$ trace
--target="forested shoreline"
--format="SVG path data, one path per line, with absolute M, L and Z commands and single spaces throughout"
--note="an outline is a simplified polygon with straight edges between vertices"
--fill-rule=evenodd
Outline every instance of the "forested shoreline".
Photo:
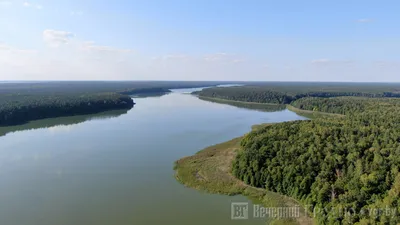
M 303 121 L 294 121 L 275 124 L 251 132 L 242 138 L 237 157 L 233 160 L 232 169 L 233 175 L 251 186 L 261 188 L 295 198 L 304 205 L 309 207 L 307 211 L 314 213 L 317 208 L 316 219 L 317 224 L 400 224 L 400 114 L 400 101 L 397 87 L 375 87 L 375 89 L 360 87 L 356 92 L 354 87 L 335 87 L 325 88 L 325 92 L 296 86 L 291 89 L 283 88 L 248 87 L 211 88 L 195 93 L 199 96 L 240 101 L 282 104 L 287 104 L 301 110 L 345 115 L 344 117 L 330 116 Z
M 207 88 L 197 92 L 194 94 L 204 97 L 210 97 L 238 101 L 263 103 L 284 104 L 289 104 L 297 100 L 307 97 L 321 97 L 325 98 L 334 97 L 347 96 L 373 98 L 400 98 L 400 84 L 395 85 L 371 84 L 355 84 L 351 85 L 346 83 L 344 84 L 328 84 L 324 83 L 319 85 L 317 84 L 309 84 L 295 83 L 290 86 L 286 86 L 281 84 L 267 85 L 249 86 L 219 87 Z
M 6 126 L 22 124 L 32 120 L 36 120 L 55 117 L 73 116 L 97 113 L 110 110 L 123 109 L 131 109 L 134 105 L 134 101 L 128 96 L 115 93 L 100 93 L 98 94 L 76 95 L 51 95 L 31 96 L 25 95 L 3 96 L 1 97 L 0 112 L 0 126 Z
M 226 83 L 224 82 L 210 82 L 206 81 L 202 82 L 162 81 L 139 81 L 135 82 L 127 81 L 100 82 L 84 81 L 72 81 L 54 82 L 42 82 L 0 83 L 0 126 L 6 126 L 23 124 L 29 121 L 49 118 L 69 116 L 84 115 L 103 112 L 110 110 L 131 109 L 135 104 L 130 96 L 155 95 L 162 95 L 170 92 L 170 89 L 181 88 L 202 87 L 206 85 L 211 86 Z
M 311 206 L 310 211 L 316 208 L 320 210 L 316 215 L 318 224 L 396 224 L 400 222 L 400 176 L 399 172 L 400 162 L 400 117 L 398 113 L 400 109 L 400 99 L 372 99 L 353 97 L 338 97 L 336 98 L 306 98 L 298 100 L 292 104 L 302 109 L 343 114 L 347 116 L 342 118 L 335 117 L 303 121 L 295 121 L 276 124 L 247 134 L 241 143 L 241 150 L 233 164 L 233 174 L 247 184 L 293 197 L 306 205 Z M 382 213 L 388 209 L 392 210 L 390 214 Z M 352 210 L 350 214 L 343 213 L 347 210 Z

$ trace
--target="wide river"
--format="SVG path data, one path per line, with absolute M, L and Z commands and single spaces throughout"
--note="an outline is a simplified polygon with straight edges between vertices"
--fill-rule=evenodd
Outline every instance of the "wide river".
M 264 112 L 238 108 L 226 105 L 204 101 L 184 93 L 191 90 L 177 90 L 173 93 L 159 97 L 135 98 L 136 106 L 128 112 L 116 111 L 94 115 L 52 119 L 37 121 L 21 126 L 0 128 L 0 225 L 166 225 L 214 225 L 237 224 L 263 224 L 263 220 L 231 220 L 231 202 L 249 201 L 241 195 L 232 197 L 202 193 L 185 187 L 175 180 L 173 168 L 174 161 L 182 157 L 191 155 L 208 146 L 232 139 L 249 131 L 254 124 L 305 119 L 287 110 L 276 112 Z

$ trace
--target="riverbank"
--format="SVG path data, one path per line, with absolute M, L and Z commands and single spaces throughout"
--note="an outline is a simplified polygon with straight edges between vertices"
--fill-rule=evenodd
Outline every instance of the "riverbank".
M 299 115 L 310 119 L 322 118 L 333 117 L 345 117 L 345 115 L 339 114 L 329 113 L 316 111 L 304 110 L 297 108 L 291 105 L 286 105 L 286 108 L 291 111 L 294 112 Z
M 16 94 L 11 96 L 7 96 L 2 99 L 4 104 L 0 105 L 0 127 L 19 125 L 25 124 L 31 121 L 53 118 L 72 116 L 85 115 L 106 112 L 112 110 L 129 110 L 136 104 L 130 96 L 113 93 L 100 93 L 98 94 L 93 94 L 81 95 L 77 94 L 71 95 L 52 95 L 48 94 L 44 95 L 27 95 L 21 96 Z
M 83 115 L 105 112 L 111 110 L 131 109 L 135 103 L 133 102 L 132 97 L 162 96 L 171 92 L 171 89 L 192 88 L 227 84 L 227 82 L 203 81 L 195 81 L 191 82 L 179 81 L 63 81 L 59 82 L 53 81 L 32 82 L 12 82 L 0 83 L 0 127 L 19 125 L 25 124 L 31 121 L 52 118 Z
M 295 107 L 289 104 L 285 105 L 279 104 L 265 103 L 249 102 L 229 100 L 220 98 L 209 97 L 205 97 L 197 95 L 196 96 L 200 99 L 206 101 L 224 104 L 231 105 L 236 107 L 264 111 L 280 111 L 286 109 L 287 109 L 301 116 L 311 119 L 331 117 L 344 117 L 344 115 L 338 114 L 330 113 L 315 111 L 303 110 Z
M 176 179 L 185 186 L 210 193 L 229 195 L 243 195 L 248 197 L 253 201 L 264 205 L 267 207 L 292 207 L 300 204 L 291 198 L 272 192 L 266 191 L 265 189 L 257 188 L 248 185 L 236 178 L 231 173 L 231 168 L 232 162 L 235 158 L 238 151 L 240 151 L 240 143 L 243 137 L 238 137 L 226 142 L 205 148 L 194 155 L 180 159 L 175 162 L 174 170 Z M 295 219 L 283 219 L 272 221 L 272 224 L 313 224 L 312 219 L 306 216 L 303 209 L 301 209 L 300 217 Z M 253 129 L 259 129 L 272 124 L 263 124 L 261 125 L 253 126 Z
M 201 96 L 197 96 L 198 98 L 202 100 L 211 102 L 224 104 L 234 106 L 240 108 L 244 108 L 267 112 L 280 111 L 285 109 L 287 107 L 284 105 L 274 104 L 262 103 L 250 102 L 236 101 L 223 99 L 219 98 L 205 97 Z

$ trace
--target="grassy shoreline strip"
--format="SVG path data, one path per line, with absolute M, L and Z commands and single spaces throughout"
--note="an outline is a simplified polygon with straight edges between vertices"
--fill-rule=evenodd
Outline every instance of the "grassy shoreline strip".
M 321 118 L 332 117 L 345 117 L 345 115 L 339 114 L 329 113 L 317 111 L 303 110 L 295 107 L 291 105 L 286 105 L 287 109 L 301 116 L 311 119 Z
M 231 100 L 220 98 L 210 97 L 206 97 L 197 95 L 200 99 L 204 100 L 208 100 L 216 102 L 225 103 L 239 103 L 255 105 L 266 105 L 279 106 L 280 104 L 271 103 L 267 103 L 251 102 L 241 101 Z
M 185 186 L 209 193 L 229 195 L 244 195 L 252 200 L 260 203 L 267 207 L 291 207 L 301 205 L 296 201 L 289 197 L 285 196 L 259 188 L 252 187 L 246 184 L 232 175 L 231 170 L 232 162 L 235 158 L 238 151 L 240 151 L 240 143 L 243 137 L 238 137 L 226 142 L 211 146 L 196 153 L 195 155 L 182 158 L 175 162 L 174 170 L 176 179 Z M 272 224 L 313 224 L 312 219 L 306 216 L 303 209 L 301 209 L 301 216 L 295 219 L 281 218 L 283 219 L 273 221 Z M 252 127 L 258 129 L 272 124 L 263 124 Z
M 289 104 L 285 105 L 281 105 L 272 103 L 267 103 L 249 102 L 230 100 L 219 98 L 209 97 L 205 97 L 197 95 L 196 95 L 199 99 L 212 102 L 231 105 L 238 106 L 240 106 L 250 108 L 252 108 L 248 106 L 256 106 L 256 107 L 261 109 L 263 107 L 269 108 L 270 107 L 282 107 L 282 109 L 287 109 L 301 116 L 303 116 L 310 119 L 322 118 L 331 117 L 343 117 L 346 115 L 339 114 L 329 113 L 317 111 L 303 110 L 295 107 Z
M 218 98 L 214 98 L 208 97 L 196 96 L 201 100 L 222 104 L 228 105 L 240 108 L 244 108 L 248 109 L 261 111 L 268 112 L 281 111 L 286 109 L 286 106 L 281 104 L 262 103 L 252 102 L 235 101 Z

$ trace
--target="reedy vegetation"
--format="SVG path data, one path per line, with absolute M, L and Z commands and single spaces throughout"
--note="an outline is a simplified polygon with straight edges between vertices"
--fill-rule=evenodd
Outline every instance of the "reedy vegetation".
M 318 112 L 341 114 L 346 116 L 325 117 L 307 121 L 295 121 L 276 124 L 247 134 L 241 141 L 241 150 L 234 161 L 232 168 L 234 175 L 248 184 L 293 197 L 306 205 L 310 206 L 309 210 L 315 209 L 318 224 L 400 224 L 400 114 L 399 84 L 323 85 L 298 85 L 288 86 L 283 85 L 248 87 L 210 88 L 202 91 L 197 95 L 224 99 L 265 103 L 288 104 L 299 109 Z

